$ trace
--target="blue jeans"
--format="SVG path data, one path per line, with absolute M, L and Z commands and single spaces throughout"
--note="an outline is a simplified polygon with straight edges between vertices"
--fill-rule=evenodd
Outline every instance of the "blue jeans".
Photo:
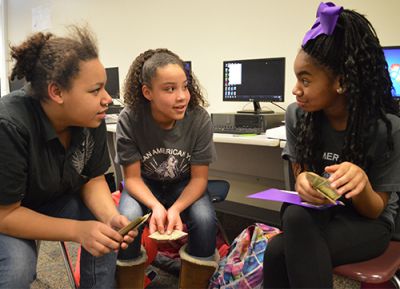
M 37 253 L 35 240 L 31 240 L 16 238 L 6 235 L 0 233 L 0 289 L 17 288 L 29 288 L 31 283 L 35 280 L 36 276 Z M 115 288 L 115 278 L 116 254 L 112 253 L 99 257 L 94 257 L 82 247 L 80 265 L 80 288 Z M 68 195 L 60 198 L 55 201 L 40 208 L 39 212 L 50 216 L 70 219 L 85 220 L 95 220 L 95 218 L 89 210 L 84 204 L 78 195 Z
M 207 257 L 211 256 L 215 253 L 216 243 L 217 222 L 215 210 L 208 193 L 206 191 L 201 198 L 200 198 L 182 212 L 181 215 L 182 222 L 186 224 L 188 231 L 188 238 L 187 253 L 196 257 Z M 154 195 L 166 209 L 172 206 L 178 198 L 187 184 L 189 180 L 188 179 L 174 183 L 161 182 L 149 180 L 144 181 Z M 146 206 L 131 197 L 127 191 L 123 189 L 119 205 L 120 214 L 125 215 L 130 221 L 150 211 Z M 125 250 L 120 250 L 118 256 L 118 260 L 132 260 L 136 258 L 140 255 L 141 239 L 142 229 L 139 229 L 139 233 L 132 244 Z

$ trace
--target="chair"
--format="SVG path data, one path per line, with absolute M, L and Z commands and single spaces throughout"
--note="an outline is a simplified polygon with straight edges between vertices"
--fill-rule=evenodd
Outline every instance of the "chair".
M 225 200 L 230 188 L 230 183 L 224 180 L 209 180 L 208 182 L 207 189 L 213 203 L 216 203 L 221 202 Z M 218 219 L 217 218 L 217 222 L 218 228 L 222 235 L 226 244 L 230 244 L 229 240 L 225 231 L 222 225 Z
M 388 247 L 383 254 L 375 258 L 366 261 L 341 265 L 334 268 L 333 272 L 338 275 L 367 284 L 380 284 L 390 282 L 397 288 L 400 288 L 400 281 L 396 274 L 400 267 L 400 207 L 396 219 L 396 231 L 393 235 Z M 287 166 L 287 175 L 288 177 L 286 185 L 290 185 L 286 188 L 294 191 L 294 184 L 295 180 L 293 174 L 291 164 L 289 161 L 285 161 Z M 399 194 L 399 204 L 400 202 L 400 192 Z
M 380 284 L 390 282 L 397 288 L 400 288 L 400 281 L 396 274 L 400 266 L 400 244 L 399 240 L 390 241 L 389 246 L 383 254 L 375 258 L 362 262 L 347 264 L 335 267 L 333 271 L 336 274 L 364 283 L 371 284 Z
M 71 288 L 75 289 L 79 288 L 80 277 L 79 266 L 79 259 L 81 247 L 79 247 L 77 255 L 77 260 L 75 266 L 73 263 L 66 245 L 66 242 L 60 240 L 59 244 L 65 267 L 67 272 L 68 278 Z M 225 200 L 230 188 L 229 182 L 222 180 L 209 180 L 207 185 L 207 189 L 213 203 L 221 202 Z M 221 224 L 218 219 L 218 228 L 222 234 L 225 242 L 229 245 L 229 241 L 223 228 Z M 38 247 L 39 251 L 40 244 L 39 242 Z
M 396 228 L 388 247 L 383 254 L 375 258 L 366 261 L 338 266 L 334 268 L 334 273 L 367 284 L 379 284 L 388 283 L 392 283 L 396 288 L 400 288 L 400 280 L 396 275 L 400 267 L 400 207 L 395 220 Z M 400 192 L 399 195 L 399 203 L 400 201 Z

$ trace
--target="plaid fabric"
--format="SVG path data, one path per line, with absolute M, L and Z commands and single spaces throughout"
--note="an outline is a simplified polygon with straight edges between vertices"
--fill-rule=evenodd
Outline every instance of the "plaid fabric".
M 218 271 L 216 271 L 210 280 L 209 289 L 225 288 L 228 289 L 247 289 L 262 288 L 263 276 L 263 265 L 264 253 L 267 248 L 269 239 L 281 232 L 279 229 L 260 223 L 255 223 L 244 230 L 236 237 L 232 244 L 228 255 L 220 260 Z

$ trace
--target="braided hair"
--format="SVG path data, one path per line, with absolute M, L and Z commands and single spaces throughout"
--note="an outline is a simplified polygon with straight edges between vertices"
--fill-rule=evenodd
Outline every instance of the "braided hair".
M 71 88 L 73 79 L 78 75 L 80 62 L 98 58 L 98 50 L 94 39 L 87 28 L 82 28 L 75 26 L 71 26 L 71 37 L 57 37 L 51 33 L 45 33 L 39 32 L 32 35 L 20 45 L 11 47 L 11 56 L 16 62 L 12 70 L 11 76 L 11 80 L 16 78 L 20 79 L 24 78 L 30 83 L 31 93 L 32 97 L 40 100 L 44 100 L 48 98 L 47 88 L 49 83 L 54 82 L 61 88 L 67 90 Z
M 302 48 L 316 63 L 322 66 L 335 75 L 340 77 L 340 84 L 344 89 L 347 100 L 348 119 L 345 137 L 341 155 L 341 161 L 348 161 L 354 163 L 363 168 L 366 166 L 366 131 L 376 126 L 379 119 L 384 122 L 387 132 L 387 144 L 389 149 L 393 149 L 393 140 L 391 134 L 392 126 L 386 115 L 388 113 L 399 115 L 399 106 L 394 100 L 391 93 L 392 85 L 383 51 L 375 31 L 370 22 L 362 15 L 352 10 L 343 9 L 339 17 L 334 32 L 329 36 L 323 34 L 305 43 Z M 297 126 L 297 153 L 302 170 L 306 167 L 315 168 L 317 158 L 316 154 L 320 153 L 320 139 L 322 111 L 305 113 L 300 119 Z
M 143 96 L 142 89 L 142 85 L 146 85 L 151 88 L 151 82 L 157 71 L 157 68 L 163 67 L 169 64 L 177 64 L 185 71 L 183 62 L 179 57 L 179 56 L 167 49 L 160 48 L 158 49 L 151 49 L 144 52 L 135 59 L 131 65 L 125 80 L 124 91 L 124 101 L 127 106 L 134 110 L 138 108 L 142 104 L 149 101 Z M 199 105 L 205 106 L 207 103 L 203 95 L 202 95 L 200 87 L 196 78 L 191 71 L 187 71 L 188 89 L 191 96 L 188 106 L 191 109 Z

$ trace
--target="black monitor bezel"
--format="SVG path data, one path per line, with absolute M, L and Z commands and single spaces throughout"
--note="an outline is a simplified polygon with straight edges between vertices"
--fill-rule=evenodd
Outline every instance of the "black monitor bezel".
M 105 85 L 105 88 L 106 90 L 113 99 L 119 99 L 120 97 L 120 92 L 119 73 L 119 67 L 115 67 L 117 66 L 113 67 L 106 67 L 105 69 L 107 77 L 107 81 Z M 115 89 L 110 89 L 110 85 L 117 85 L 116 89 L 117 87 L 116 93 L 112 93 L 115 91 L 110 91 Z M 112 75 L 110 74 L 111 72 L 115 73 L 116 70 L 116 76 L 118 77 L 115 77 L 115 74 Z M 113 78 L 109 77 L 112 76 L 113 76 Z M 111 79 L 111 83 L 110 81 Z
M 223 74 L 222 81 L 223 87 L 222 91 L 223 97 L 223 101 L 232 102 L 283 102 L 285 101 L 285 97 L 286 65 L 286 58 L 284 57 L 273 57 L 269 58 L 256 58 L 244 59 L 224 60 L 223 63 Z M 256 99 L 249 98 L 247 99 L 236 99 L 226 98 L 225 95 L 225 64 L 228 63 L 236 62 L 253 61 L 262 61 L 275 60 L 279 60 L 283 60 L 283 85 L 282 98 L 278 100 L 274 99 L 262 99 L 264 100 Z

